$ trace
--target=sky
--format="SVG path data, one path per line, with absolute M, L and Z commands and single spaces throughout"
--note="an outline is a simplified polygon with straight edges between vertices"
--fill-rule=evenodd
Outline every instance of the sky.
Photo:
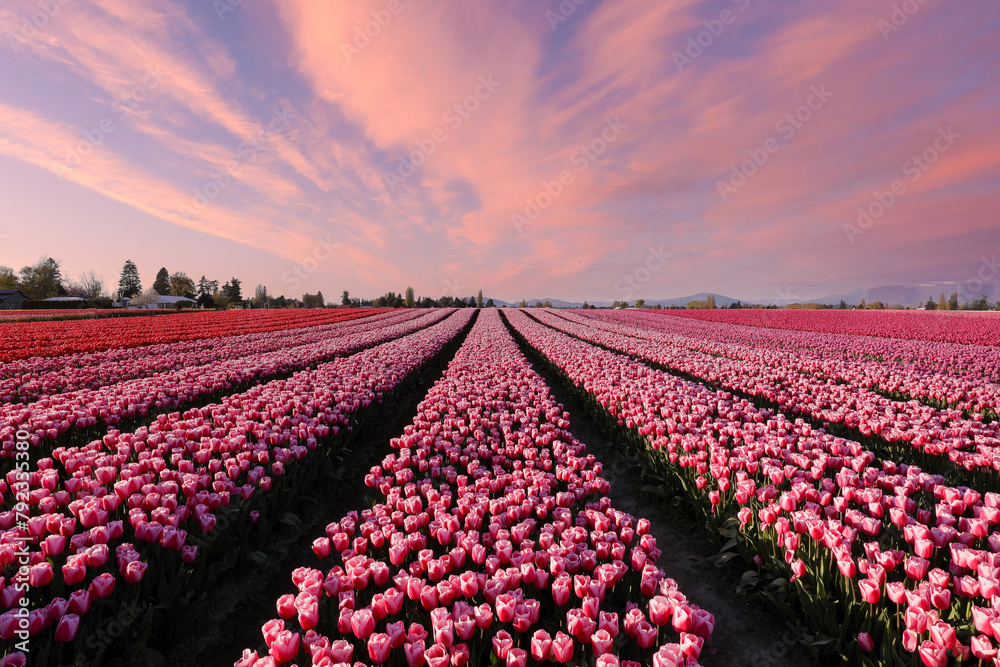
M 419 296 L 483 294 L 509 301 L 547 297 L 569 300 L 660 299 L 707 291 L 744 299 L 811 298 L 875 285 L 967 280 L 1000 250 L 1000 15 L 995 2 L 853 0 L 793 3 L 762 0 L 438 0 L 5 0 L 0 8 L 0 263 L 17 269 L 46 255 L 58 259 L 67 277 L 94 269 L 113 291 L 126 258 L 134 261 L 147 288 L 160 267 L 224 281 L 237 276 L 246 292 L 263 283 L 271 294 L 373 297 L 412 286 Z

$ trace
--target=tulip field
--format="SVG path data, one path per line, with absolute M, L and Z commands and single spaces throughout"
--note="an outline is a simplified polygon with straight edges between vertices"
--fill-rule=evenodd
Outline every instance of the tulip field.
M 566 664 L 582 667 L 739 665 L 712 608 L 698 606 L 699 592 L 661 563 L 667 543 L 651 517 L 629 515 L 614 499 L 631 493 L 693 518 L 715 570 L 729 588 L 769 606 L 772 624 L 792 619 L 807 629 L 796 641 L 815 664 L 907 665 L 1000 664 L 1000 319 L 993 314 L 808 311 L 701 311 L 488 309 L 357 309 L 196 312 L 149 317 L 0 323 L 0 666 L 165 664 L 163 650 L 178 636 L 195 634 L 221 580 L 240 578 L 280 531 L 293 529 L 304 489 L 322 488 L 321 471 L 356 477 L 369 493 L 334 515 L 316 514 L 310 549 L 296 555 L 277 596 L 263 596 L 269 618 L 246 646 L 211 662 L 242 667 L 368 665 L 421 667 Z M 574 429 L 592 423 L 642 472 L 622 488 Z M 392 415 L 402 426 L 385 440 L 358 439 Z M 401 415 L 401 400 L 431 368 L 434 377 Z M 571 416 L 556 394 L 586 407 Z

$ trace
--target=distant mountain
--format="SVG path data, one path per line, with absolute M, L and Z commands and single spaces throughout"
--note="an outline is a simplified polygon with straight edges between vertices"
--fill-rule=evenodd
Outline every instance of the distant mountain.
M 727 307 L 732 303 L 736 303 L 738 299 L 714 293 L 706 293 L 703 292 L 683 297 L 669 299 L 651 300 L 647 299 L 645 302 L 646 307 L 657 305 L 664 307 L 676 306 L 679 307 L 685 307 L 690 301 L 705 301 L 710 294 L 714 297 L 717 308 Z M 747 300 L 741 303 L 748 304 Z
M 989 301 L 996 302 L 1000 297 L 1000 285 L 984 285 L 976 290 L 965 285 L 952 282 L 928 282 L 914 285 L 890 285 L 860 289 L 844 294 L 836 294 L 808 301 L 812 303 L 838 304 L 843 299 L 847 305 L 859 305 L 862 299 L 868 304 L 879 301 L 887 305 L 920 306 L 930 298 L 937 301 L 943 292 L 947 300 L 953 292 L 958 292 L 960 302 L 965 303 L 979 298 L 984 294 Z
M 671 299 L 652 300 L 648 299 L 644 302 L 647 308 L 658 304 L 662 307 L 678 306 L 683 308 L 691 301 L 704 301 L 710 293 L 698 293 L 689 296 Z M 581 308 L 584 302 L 571 302 L 550 298 L 540 298 L 538 299 L 525 299 L 528 306 L 532 306 L 537 302 L 544 303 L 549 300 L 554 308 Z M 713 293 L 717 307 L 726 307 L 731 303 L 735 303 L 737 299 Z M 494 304 L 498 306 L 518 307 L 520 301 L 510 303 L 493 297 Z M 599 307 L 612 306 L 612 301 L 588 301 L 586 303 Z M 634 305 L 635 300 L 631 300 L 629 304 Z M 484 296 L 484 302 L 488 299 Z M 744 304 L 749 303 L 743 300 Z
M 786 299 L 740 300 L 745 305 L 775 305 L 780 307 L 793 303 L 813 303 L 837 306 L 842 299 L 849 307 L 859 305 L 862 300 L 869 304 L 879 301 L 887 305 L 897 305 L 917 307 L 925 303 L 929 297 L 937 301 L 942 292 L 946 299 L 954 292 L 958 290 L 961 303 L 966 303 L 983 295 L 991 302 L 1000 301 L 1000 285 L 987 284 L 975 290 L 959 283 L 938 281 L 909 285 L 889 285 L 859 289 L 846 293 L 829 295 L 821 298 L 812 299 L 790 298 Z M 723 308 L 735 303 L 738 299 L 719 294 L 702 292 L 682 297 L 662 299 L 645 299 L 646 308 L 658 305 L 662 307 L 685 307 L 690 301 L 705 301 L 710 293 L 714 297 L 717 307 Z M 554 308 L 581 308 L 584 302 L 571 302 L 550 298 L 526 299 L 527 305 L 532 306 L 537 302 L 550 301 Z M 521 301 L 507 302 L 493 297 L 496 306 L 517 307 Z M 589 305 L 604 307 L 612 305 L 611 301 L 588 301 Z M 629 305 L 634 305 L 636 300 L 631 300 Z

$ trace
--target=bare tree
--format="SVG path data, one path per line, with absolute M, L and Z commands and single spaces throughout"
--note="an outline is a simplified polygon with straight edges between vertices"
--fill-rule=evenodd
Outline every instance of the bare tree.
M 152 287 L 131 299 L 130 305 L 140 307 L 154 304 L 158 301 L 160 294 Z
M 102 298 L 107 296 L 104 285 L 103 278 L 96 275 L 95 271 L 91 270 L 80 275 L 77 279 L 70 282 L 66 287 L 67 294 L 71 296 L 78 296 L 87 299 L 93 299 Z

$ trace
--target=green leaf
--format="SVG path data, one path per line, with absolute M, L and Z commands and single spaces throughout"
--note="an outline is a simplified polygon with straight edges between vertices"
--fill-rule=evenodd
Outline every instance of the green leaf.
M 706 560 L 719 568 L 723 567 L 729 563 L 729 561 L 738 556 L 739 554 L 735 552 L 728 552 L 707 558 Z
M 264 567 L 269 563 L 269 559 L 266 553 L 259 551 L 254 551 L 247 554 L 247 559 L 253 563 L 259 566 Z
M 300 528 L 303 524 L 301 520 L 298 516 L 291 512 L 286 512 L 279 520 L 280 523 L 287 525 L 294 528 Z
M 664 499 L 668 499 L 669 495 L 664 487 L 661 485 L 659 486 L 646 486 L 642 487 L 641 492 L 650 494 L 655 495 L 659 497 Z

